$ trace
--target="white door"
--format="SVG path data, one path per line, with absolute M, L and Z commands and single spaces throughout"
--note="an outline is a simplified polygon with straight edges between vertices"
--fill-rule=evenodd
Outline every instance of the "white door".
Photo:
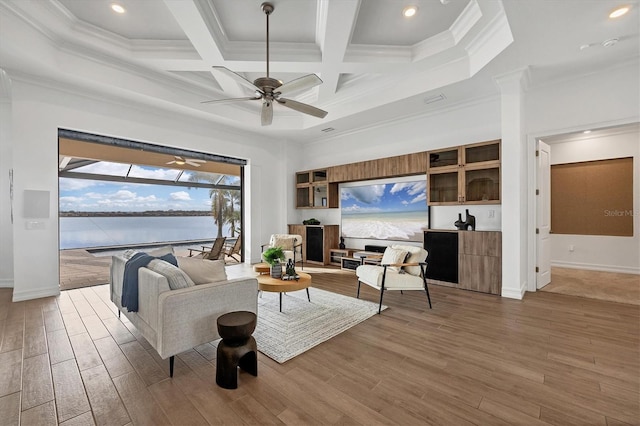
M 550 238 L 550 221 L 551 217 L 550 204 L 550 146 L 538 140 L 537 189 L 536 203 L 537 207 L 537 219 L 536 223 L 537 233 L 537 276 L 536 281 L 538 290 L 551 282 L 551 270 L 550 259 L 551 255 Z

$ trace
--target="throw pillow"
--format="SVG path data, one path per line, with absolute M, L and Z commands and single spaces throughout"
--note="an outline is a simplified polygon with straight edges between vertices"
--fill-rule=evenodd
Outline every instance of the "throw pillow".
M 167 254 L 174 254 L 173 246 L 163 246 L 147 252 L 146 253 L 151 256 L 156 257 L 160 257 Z M 132 249 L 128 249 L 123 252 L 121 256 L 127 260 L 134 256 L 137 253 L 141 251 L 139 250 Z
M 275 237 L 273 247 L 281 247 L 283 251 L 293 251 L 293 248 L 295 244 L 295 238 L 289 237 Z
M 400 245 L 392 245 L 391 247 L 395 249 L 407 250 L 409 254 L 408 255 L 405 261 L 407 263 L 414 263 L 425 262 L 427 258 L 428 252 L 423 248 L 418 246 Z M 408 273 L 417 276 L 421 276 L 421 266 L 406 266 L 402 268 Z
M 187 274 L 196 285 L 214 282 L 226 281 L 227 279 L 224 260 L 204 260 L 199 258 L 189 257 L 177 257 L 179 268 Z
M 384 252 L 381 262 L 381 265 L 398 264 L 404 263 L 407 256 L 408 252 L 407 250 L 391 248 L 392 247 L 387 247 Z M 399 272 L 402 267 L 393 266 L 388 268 L 388 270 Z
M 157 259 L 153 259 L 148 263 L 147 268 L 163 276 L 167 279 L 169 286 L 172 290 L 194 286 L 195 284 L 187 274 L 177 267 L 165 261 Z

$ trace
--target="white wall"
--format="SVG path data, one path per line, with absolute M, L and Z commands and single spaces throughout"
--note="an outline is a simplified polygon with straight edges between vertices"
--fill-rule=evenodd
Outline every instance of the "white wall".
M 11 114 L 10 83 L 8 77 L 1 69 L 0 71 L 0 187 L 0 287 L 13 287 L 13 237 L 11 221 L 11 210 L 9 172 L 12 167 L 12 148 L 10 143 L 11 137 Z
M 245 224 L 246 249 L 250 261 L 259 261 L 261 244 L 270 234 L 286 227 L 286 201 L 284 189 L 287 180 L 283 157 L 285 143 L 265 137 L 225 130 L 221 126 L 133 105 L 112 102 L 103 95 L 92 97 L 46 87 L 12 76 L 11 111 L 11 138 L 9 145 L 13 155 L 15 207 L 15 222 L 13 228 L 13 245 L 8 245 L 14 257 L 13 261 L 14 301 L 57 294 L 59 278 L 58 257 L 58 182 L 57 174 L 58 154 L 57 128 L 64 128 L 223 155 L 247 159 L 247 189 L 250 196 L 245 214 L 252 220 Z M 48 190 L 51 195 L 51 218 L 41 220 L 45 229 L 27 230 L 22 207 L 24 189 Z M 0 174 L 6 175 L 8 165 L 2 160 Z M 6 215 L 8 205 L 2 200 L 2 217 Z M 264 185 L 268 182 L 276 183 L 272 191 Z M 8 233 L 7 225 L 2 223 L 2 234 Z M 3 151 L 7 149 L 5 141 L 2 145 Z
M 634 194 L 633 201 L 633 237 L 571 235 L 551 234 L 551 262 L 555 266 L 632 273 L 640 274 L 640 134 L 635 131 L 603 137 L 586 139 L 572 142 L 554 143 L 551 147 L 551 165 L 628 157 L 633 157 L 634 173 L 633 190 Z M 570 245 L 574 246 L 574 251 L 569 250 Z

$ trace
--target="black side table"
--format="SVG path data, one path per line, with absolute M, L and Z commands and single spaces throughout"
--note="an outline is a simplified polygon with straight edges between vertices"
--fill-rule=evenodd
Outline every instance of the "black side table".
M 257 376 L 257 347 L 255 339 L 251 335 L 256 328 L 257 318 L 255 313 L 246 311 L 239 311 L 225 314 L 219 317 L 217 321 L 218 332 L 222 339 L 217 348 L 216 373 L 216 383 L 221 387 L 227 389 L 236 389 L 237 385 L 238 367 L 252 375 Z

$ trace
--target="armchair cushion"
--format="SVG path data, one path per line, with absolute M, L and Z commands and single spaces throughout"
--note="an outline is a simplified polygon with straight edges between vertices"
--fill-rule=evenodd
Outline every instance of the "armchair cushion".
M 276 236 L 274 239 L 272 246 L 275 247 L 281 247 L 283 251 L 293 251 L 295 243 L 295 239 L 294 237 L 286 236 Z
M 400 264 L 404 263 L 408 253 L 408 251 L 403 249 L 387 247 L 384 253 L 381 261 L 381 265 L 389 265 Z M 401 268 L 400 266 L 389 266 L 388 269 L 390 271 L 399 272 Z
M 226 281 L 227 277 L 225 270 L 225 265 L 224 260 L 209 260 L 193 257 L 176 257 L 177 259 L 179 268 L 183 270 L 196 285 L 208 283 Z
M 427 258 L 428 252 L 423 248 L 418 246 L 404 245 L 391 245 L 392 248 L 407 250 L 409 254 L 408 255 L 405 261 L 407 263 L 416 263 L 425 262 Z M 421 266 L 403 266 L 403 270 L 412 275 L 420 276 L 421 272 Z
M 158 259 L 152 259 L 147 266 L 148 269 L 157 273 L 163 276 L 167 279 L 170 288 L 173 290 L 190 287 L 195 285 L 189 276 L 179 268 L 165 261 Z
M 421 278 L 407 273 L 403 274 L 393 271 L 388 266 L 385 279 L 385 289 L 405 290 L 418 289 L 424 289 L 424 284 Z M 379 289 L 382 287 L 382 282 L 384 270 L 383 266 L 373 265 L 362 265 L 357 268 L 356 273 L 359 281 Z

